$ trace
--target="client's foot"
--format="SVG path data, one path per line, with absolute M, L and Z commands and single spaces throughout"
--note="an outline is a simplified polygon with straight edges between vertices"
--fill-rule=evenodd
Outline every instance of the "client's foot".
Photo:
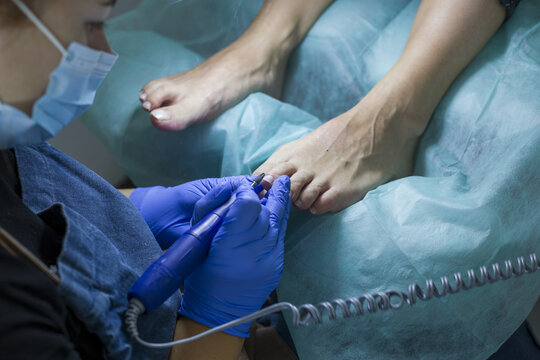
M 139 94 L 140 100 L 144 109 L 150 112 L 152 123 L 159 129 L 170 131 L 178 131 L 196 123 L 212 120 L 223 111 L 233 106 L 251 93 L 261 91 L 278 98 L 280 94 L 288 55 L 275 51 L 268 51 L 260 45 L 261 40 L 253 36 L 243 36 L 235 42 L 194 68 L 182 73 L 158 79 L 150 82 L 145 85 Z
M 383 84 L 373 90 L 359 103 L 349 111 L 329 121 L 301 139 L 281 146 L 271 157 L 256 170 L 254 174 L 267 173 L 262 186 L 269 188 L 273 179 L 283 174 L 291 176 L 291 198 L 298 209 L 308 209 L 314 214 L 339 211 L 361 200 L 368 191 L 385 182 L 411 174 L 413 166 L 413 157 L 417 141 L 423 130 L 424 121 L 417 121 L 411 114 L 406 92 L 392 96 Z

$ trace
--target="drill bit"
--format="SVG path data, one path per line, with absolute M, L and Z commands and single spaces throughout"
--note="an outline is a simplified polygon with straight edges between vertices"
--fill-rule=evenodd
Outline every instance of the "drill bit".
M 261 173 L 261 174 L 255 177 L 251 184 L 252 187 L 254 187 L 260 184 L 265 175 L 265 173 Z

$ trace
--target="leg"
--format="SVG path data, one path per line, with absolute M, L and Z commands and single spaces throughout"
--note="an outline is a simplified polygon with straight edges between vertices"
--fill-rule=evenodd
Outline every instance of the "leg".
M 416 145 L 440 99 L 457 76 L 482 48 L 504 20 L 504 9 L 497 0 L 486 0 L 471 2 L 464 0 L 449 2 L 442 0 L 426 0 L 421 3 L 405 48 L 399 60 L 378 84 L 351 110 L 333 119 L 303 138 L 279 148 L 255 173 L 265 172 L 268 176 L 264 183 L 267 188 L 271 185 L 272 179 L 282 174 L 291 176 L 291 195 L 296 206 L 301 209 L 308 209 L 315 214 L 339 211 L 362 199 L 368 191 L 385 182 L 410 174 L 413 167 L 413 157 Z
M 249 28 L 238 40 L 191 70 L 152 81 L 145 85 L 140 94 L 140 98 L 143 108 L 150 112 L 153 124 L 160 129 L 172 131 L 180 130 L 194 123 L 211 120 L 220 113 L 240 101 L 252 92 L 262 91 L 279 98 L 289 54 L 303 38 L 311 26 L 332 0 L 313 0 L 307 7 L 304 0 L 267 0 Z

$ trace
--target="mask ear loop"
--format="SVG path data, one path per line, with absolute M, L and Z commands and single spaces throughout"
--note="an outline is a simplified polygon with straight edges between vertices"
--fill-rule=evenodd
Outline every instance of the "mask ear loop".
M 20 0 L 11 0 L 28 18 L 52 43 L 62 54 L 64 57 L 67 53 L 67 51 L 60 42 L 53 34 L 43 23 L 32 11 L 29 7 Z

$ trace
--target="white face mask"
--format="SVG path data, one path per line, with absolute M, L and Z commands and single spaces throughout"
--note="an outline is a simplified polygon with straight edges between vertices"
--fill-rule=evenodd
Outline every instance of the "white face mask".
M 0 102 L 0 150 L 18 145 L 27 145 L 41 142 L 53 137 L 65 126 L 91 106 L 97 89 L 118 58 L 118 54 L 111 54 L 92 49 L 79 43 L 72 43 L 67 50 L 62 45 L 58 40 L 24 3 L 20 0 L 11 0 L 38 28 L 62 54 L 62 59 L 58 67 L 51 73 L 48 87 L 45 94 L 34 104 L 32 118 L 12 106 Z

